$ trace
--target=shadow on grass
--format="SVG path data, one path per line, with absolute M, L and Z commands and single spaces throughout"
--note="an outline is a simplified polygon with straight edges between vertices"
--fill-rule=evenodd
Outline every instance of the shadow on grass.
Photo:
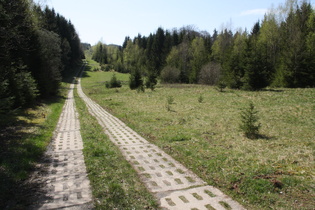
M 276 137 L 269 136 L 262 134 L 253 134 L 249 136 L 245 136 L 249 139 L 254 140 L 262 139 L 263 140 L 276 140 Z
M 53 161 L 51 157 L 42 156 L 46 150 L 47 140 L 51 135 L 55 127 L 55 123 L 50 123 L 42 125 L 31 123 L 38 118 L 46 118 L 46 113 L 38 111 L 34 114 L 23 110 L 16 110 L 5 114 L 0 114 L 0 209 L 32 209 L 41 207 L 49 198 L 45 197 L 46 192 L 43 192 L 43 187 L 45 184 L 42 179 L 36 179 L 36 174 L 48 174 L 48 168 L 42 166 Z M 67 97 L 69 87 L 61 87 L 59 96 L 54 96 L 38 101 L 38 105 L 42 104 L 51 105 L 55 103 L 62 103 Z M 71 84 L 76 79 L 77 71 L 83 67 L 78 65 L 75 71 L 69 71 L 63 78 L 63 83 Z M 91 71 L 91 67 L 87 66 L 81 77 L 89 77 L 86 71 Z M 37 163 L 41 163 L 40 168 L 36 168 Z M 35 172 L 30 180 L 30 174 L 33 174 L 35 168 Z M 45 162 L 40 162 L 43 157 Z M 38 130 L 45 132 L 33 132 Z M 47 121 L 52 120 L 47 118 Z
M 27 181 L 34 168 L 42 158 L 49 140 L 55 127 L 57 121 L 59 117 L 58 114 L 54 113 L 48 119 L 42 120 L 46 122 L 38 124 L 32 122 L 37 119 L 46 118 L 46 112 L 37 107 L 33 107 L 36 111 L 31 113 L 26 110 L 16 110 L 0 115 L 0 209 L 31 209 L 29 206 L 34 203 L 31 198 L 39 194 L 44 194 L 39 192 L 40 187 L 45 183 L 31 182 L 33 183 Z M 62 87 L 58 96 L 50 96 L 49 98 L 38 100 L 38 105 L 44 104 L 49 106 L 56 103 L 62 105 L 61 103 L 66 99 L 69 88 L 67 87 Z M 62 80 L 66 83 L 71 83 L 75 77 L 76 72 L 72 71 Z M 47 173 L 43 171 L 40 171 L 40 173 Z M 35 202 L 39 202 L 37 198 Z
M 280 89 L 275 89 L 269 88 L 271 89 L 267 88 L 269 89 L 263 89 L 259 91 L 272 92 L 280 92 L 278 93 L 283 92 L 285 91 Z
M 10 154 L 11 157 L 15 158 L 15 161 L 11 158 L 6 158 L 6 164 L 1 163 L 0 178 L 0 209 L 38 209 L 44 205 L 48 201 L 53 199 L 47 195 L 48 192 L 44 186 L 48 184 L 45 179 L 39 178 L 44 176 L 49 173 L 49 169 L 46 165 L 53 162 L 53 158 L 45 155 L 44 160 L 40 165 L 40 166 L 36 164 L 36 168 L 31 162 L 36 162 L 44 157 L 42 155 L 44 151 L 29 143 L 23 145 L 25 151 L 33 150 L 32 151 L 33 154 L 26 154 L 26 152 L 21 151 L 19 152 L 15 151 Z M 14 165 L 14 167 L 8 167 L 8 163 Z M 32 176 L 30 178 L 29 175 L 31 172 Z
M 35 209 L 29 206 L 41 202 L 48 199 L 40 199 L 39 195 L 45 195 L 45 193 L 40 192 L 41 186 L 46 183 L 32 182 L 29 181 L 29 177 L 34 171 L 35 167 L 41 160 L 54 130 L 59 116 L 59 114 L 55 112 L 61 110 L 65 96 L 59 95 L 61 96 L 55 96 L 48 99 L 43 99 L 37 104 L 53 105 L 51 104 L 58 104 L 52 108 L 53 113 L 46 119 L 47 111 L 41 107 L 33 107 L 35 111 L 24 110 L 20 109 L 3 114 L 0 114 L 0 209 Z M 46 173 L 41 168 L 39 173 Z M 68 92 L 65 87 L 65 90 L 60 92 Z M 32 199 L 35 195 L 36 199 Z
M 67 71 L 67 72 L 63 74 L 63 77 L 62 82 L 70 84 L 72 84 L 73 80 L 74 80 L 79 76 L 79 72 L 77 75 L 78 69 L 81 69 L 82 71 L 83 65 L 82 61 L 81 63 L 80 63 L 70 71 Z M 89 65 L 85 65 L 84 70 L 82 74 L 82 77 L 89 77 L 87 73 L 85 72 L 90 71 L 91 73 L 92 69 Z
M 38 161 L 44 152 L 43 147 L 38 146 L 35 140 L 39 135 L 33 133 L 32 129 L 45 129 L 45 127 L 40 126 L 18 119 L 17 116 L 11 116 L 7 118 L 8 125 L 1 125 L 0 130 L 0 209 L 24 209 L 17 206 L 20 200 L 28 201 L 24 198 L 23 187 L 23 183 L 28 177 L 34 166 L 33 164 Z M 34 115 L 26 115 L 23 116 L 31 119 L 37 117 Z
M 92 72 L 92 70 L 91 66 L 87 65 L 86 65 L 83 72 L 81 76 L 81 78 L 90 77 L 87 72 Z
M 264 135 L 262 134 L 258 134 L 257 137 L 258 139 L 269 140 L 276 140 L 276 137 Z

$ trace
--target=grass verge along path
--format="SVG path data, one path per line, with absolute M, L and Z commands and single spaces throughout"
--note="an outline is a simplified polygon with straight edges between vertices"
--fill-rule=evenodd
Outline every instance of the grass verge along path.
M 29 199 L 32 193 L 30 187 L 26 181 L 36 165 L 40 160 L 48 145 L 52 137 L 65 101 L 65 98 L 69 88 L 68 82 L 62 82 L 61 91 L 59 95 L 49 100 L 42 101 L 38 106 L 32 108 L 17 110 L 0 116 L 0 209 L 8 208 L 9 209 L 24 209 L 31 204 L 31 199 Z

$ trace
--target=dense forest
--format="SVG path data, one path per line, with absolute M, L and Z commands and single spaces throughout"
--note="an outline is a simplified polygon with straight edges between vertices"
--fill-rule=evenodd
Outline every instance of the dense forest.
M 62 78 L 70 72 L 77 63 L 84 57 L 81 47 L 80 40 L 74 27 L 71 22 L 48 7 L 42 8 L 34 3 L 30 0 L 0 0 L 0 79 L 0 112 L 4 113 L 15 108 L 28 106 L 33 104 L 38 98 L 47 98 L 56 95 L 58 92 Z
M 315 87 L 315 11 L 311 4 L 305 1 L 288 0 L 285 5 L 280 6 L 276 9 L 270 9 L 262 21 L 258 21 L 250 31 L 240 29 L 233 33 L 230 29 L 215 30 L 211 36 L 208 32 L 195 30 L 192 26 L 184 27 L 180 29 L 166 30 L 158 28 L 156 32 L 147 37 L 139 35 L 133 39 L 126 37 L 122 47 L 109 46 L 100 42 L 93 47 L 93 59 L 102 64 L 105 70 L 112 69 L 121 72 L 131 72 L 130 83 L 134 85 L 136 77 L 140 81 L 135 85 L 151 87 L 155 85 L 157 77 L 166 83 L 196 83 L 227 86 L 231 88 L 249 90 L 258 90 L 268 87 L 283 87 L 296 88 Z
M 285 5 L 272 9 L 267 13 L 262 21 L 258 21 L 250 31 L 240 29 L 234 32 L 230 29 L 215 30 L 212 35 L 204 31 L 199 31 L 189 25 L 180 29 L 166 30 L 158 28 L 156 32 L 148 36 L 126 37 L 122 46 L 106 45 L 100 42 L 92 47 L 93 53 L 92 58 L 102 64 L 104 70 L 114 69 L 120 72 L 131 73 L 131 88 L 135 89 L 143 86 L 154 88 L 158 78 L 164 83 L 197 83 L 213 85 L 220 84 L 232 88 L 250 90 L 257 90 L 267 87 L 315 87 L 315 11 L 311 4 L 305 1 L 288 0 Z M 0 0 L 0 112 L 4 113 L 14 108 L 32 105 L 39 98 L 45 98 L 58 94 L 61 79 L 73 69 L 74 65 L 84 57 L 79 37 L 72 23 L 64 17 L 56 13 L 53 9 L 40 7 L 31 0 Z M 89 45 L 85 43 L 84 48 L 89 49 Z

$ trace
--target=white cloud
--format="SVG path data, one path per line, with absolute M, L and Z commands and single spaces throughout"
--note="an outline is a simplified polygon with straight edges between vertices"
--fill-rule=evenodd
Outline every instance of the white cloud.
M 268 10 L 266 9 L 255 9 L 251 10 L 248 10 L 241 12 L 240 16 L 244 16 L 255 15 L 262 15 L 266 14 Z

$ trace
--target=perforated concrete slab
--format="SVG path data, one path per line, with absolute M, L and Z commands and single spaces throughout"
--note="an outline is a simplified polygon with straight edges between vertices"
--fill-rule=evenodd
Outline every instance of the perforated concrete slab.
M 224 205 L 233 209 L 243 209 L 241 205 L 226 196 L 219 190 L 210 186 L 206 186 L 206 183 L 197 176 L 158 147 L 152 144 L 147 141 L 117 118 L 108 113 L 100 106 L 86 96 L 83 92 L 79 81 L 77 88 L 79 96 L 85 101 L 91 115 L 95 117 L 113 143 L 118 146 L 124 156 L 139 174 L 141 179 L 148 189 L 153 193 L 160 203 L 162 208 L 167 209 L 224 209 Z
M 77 150 L 78 151 L 57 152 L 51 153 L 47 153 L 47 157 L 44 161 L 45 168 L 46 166 L 45 174 L 39 177 L 35 181 L 44 183 L 41 196 L 38 202 L 38 209 L 48 209 L 63 208 L 75 205 L 77 206 L 91 202 L 91 194 L 85 166 L 82 153 L 81 151 Z
M 240 209 L 238 210 L 245 209 L 237 203 L 217 189 L 213 187 L 209 186 L 204 186 L 202 187 L 194 188 L 190 189 L 177 191 L 173 192 L 166 196 L 162 196 L 161 200 L 161 207 L 172 210 L 193 209 L 205 210 L 214 209 L 222 210 L 231 209 Z
M 60 208 L 65 209 L 92 209 L 92 198 L 89 180 L 87 176 L 83 153 L 82 154 L 83 144 L 80 132 L 80 125 L 75 107 L 73 96 L 73 91 L 74 85 L 72 84 L 57 126 L 54 137 L 45 155 L 45 158 L 33 178 L 33 182 L 42 186 L 37 193 L 38 198 L 33 207 L 35 209 L 56 209 Z
M 52 142 L 52 149 L 57 152 L 60 151 L 60 152 L 63 151 L 82 150 L 83 149 L 83 145 L 81 137 L 80 132 L 79 130 L 76 131 L 74 130 L 70 131 L 62 131 L 57 133 L 56 136 Z
M 125 146 L 121 147 L 123 153 L 127 160 L 131 163 L 141 176 L 142 181 L 144 182 L 149 190 L 153 192 L 162 192 L 172 190 L 182 189 L 206 184 L 202 180 L 168 155 L 164 151 L 160 150 L 157 146 L 150 144 L 145 144 L 143 145 Z
M 78 89 L 78 91 L 81 97 L 84 98 L 85 102 L 88 104 L 89 110 L 94 117 L 98 120 L 99 124 L 103 127 L 105 132 L 110 138 L 116 146 L 130 145 L 143 144 L 147 144 L 148 142 L 143 138 L 131 129 L 118 119 L 115 117 L 111 115 L 104 110 L 97 104 L 96 104 L 88 98 L 83 94 L 82 90 Z

